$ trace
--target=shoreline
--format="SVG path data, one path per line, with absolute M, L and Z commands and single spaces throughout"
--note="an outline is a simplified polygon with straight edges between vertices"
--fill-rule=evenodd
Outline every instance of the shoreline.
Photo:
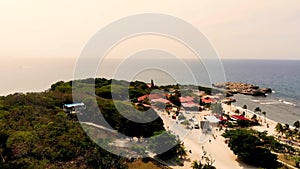
M 236 102 L 231 104 L 235 106 L 242 107 L 243 105 L 247 105 L 248 110 L 252 112 L 256 107 L 260 107 L 263 112 L 264 110 L 267 114 L 267 118 L 274 121 L 284 124 L 289 124 L 291 127 L 295 121 L 295 119 L 300 119 L 300 113 L 299 115 L 300 110 L 299 103 L 298 101 L 296 106 L 284 103 L 279 101 L 279 100 L 283 101 L 284 98 L 280 98 L 274 97 L 271 94 L 270 96 L 266 98 L 256 97 L 241 95 L 239 95 L 239 94 L 232 97 L 236 99 Z
M 184 166 L 170 165 L 171 168 L 176 169 L 190 169 L 193 161 L 199 161 L 203 155 L 202 148 L 203 146 L 207 153 L 211 155 L 212 159 L 216 161 L 212 164 L 217 168 L 230 168 L 234 169 L 247 168 L 254 168 L 251 166 L 247 165 L 242 162 L 238 161 L 236 157 L 225 142 L 225 138 L 220 135 L 224 132 L 222 131 L 217 131 L 213 128 L 213 135 L 204 135 L 202 129 L 183 129 L 184 131 L 182 133 L 183 124 L 176 124 L 176 120 L 172 119 L 170 115 L 163 111 L 157 111 L 162 120 L 163 120 L 165 129 L 179 135 L 180 140 L 184 143 L 184 145 L 187 151 L 191 150 L 192 153 L 187 152 L 186 160 L 184 160 Z M 205 115 L 211 114 L 211 111 L 204 111 L 199 113 L 194 113 L 184 114 L 187 118 L 191 118 L 195 115 L 197 119 L 201 118 Z M 201 138 L 204 139 L 201 142 Z
M 233 105 L 227 105 L 223 105 L 223 107 L 226 113 L 229 112 L 230 112 L 230 115 L 234 115 L 235 113 L 233 112 L 237 109 L 241 111 L 239 112 L 245 112 L 245 117 L 249 119 L 254 115 L 256 115 L 258 120 L 259 120 L 260 124 L 261 125 L 256 126 L 252 126 L 251 128 L 257 130 L 261 132 L 266 131 L 268 132 L 268 135 L 276 136 L 277 132 L 276 132 L 275 128 L 278 122 L 267 117 L 265 118 L 264 116 L 254 112 L 248 109 L 243 109 L 242 107 Z M 269 127 L 267 127 L 267 125 L 268 123 Z M 231 106 L 231 108 L 229 107 Z M 266 123 L 265 121 L 266 119 Z
M 192 150 L 192 154 L 188 152 L 186 159 L 189 159 L 184 161 L 184 166 L 171 166 L 171 168 L 178 169 L 188 169 L 191 165 L 194 160 L 201 161 L 202 151 L 202 145 L 206 152 L 211 155 L 213 160 L 215 160 L 213 165 L 218 168 L 230 168 L 234 169 L 249 168 L 253 168 L 253 166 L 250 166 L 240 161 L 236 157 L 225 142 L 225 138 L 221 136 L 224 131 L 216 131 L 213 128 L 213 135 L 209 136 L 209 141 L 201 143 L 199 141 L 199 137 L 201 137 L 202 129 L 191 129 L 185 137 L 181 139 L 185 146 L 187 151 Z M 266 120 L 263 115 L 254 112 L 248 109 L 244 109 L 240 106 L 222 104 L 222 106 L 226 113 L 231 112 L 228 114 L 233 115 L 235 110 L 238 109 L 242 112 L 245 111 L 245 117 L 250 118 L 255 114 L 257 118 L 261 120 L 261 125 L 255 126 L 249 128 L 262 132 L 267 131 L 268 135 L 277 136 L 278 134 L 275 129 L 278 122 L 267 117 Z M 164 112 L 158 111 L 164 123 L 166 130 L 170 130 L 177 134 L 175 125 L 181 125 L 174 122 L 177 122 L 169 116 Z M 204 112 L 184 114 L 187 118 L 191 117 L 195 115 L 198 120 L 207 115 L 212 114 L 212 111 L 202 111 Z

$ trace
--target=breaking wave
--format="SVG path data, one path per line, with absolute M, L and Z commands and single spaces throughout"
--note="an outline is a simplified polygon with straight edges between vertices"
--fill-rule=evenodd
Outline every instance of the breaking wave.
M 276 101 L 272 102 L 267 102 L 261 103 L 259 104 L 266 105 L 279 104 L 279 102 L 274 102 Z
M 284 104 L 289 105 L 296 106 L 296 104 L 294 103 L 283 100 L 280 99 L 279 101 Z

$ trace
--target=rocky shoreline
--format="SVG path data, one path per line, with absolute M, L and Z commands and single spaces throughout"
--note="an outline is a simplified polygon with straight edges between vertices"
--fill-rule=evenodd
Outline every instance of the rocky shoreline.
M 220 82 L 212 85 L 217 88 L 225 89 L 229 95 L 238 94 L 238 93 L 241 94 L 255 96 L 267 96 L 267 94 L 272 92 L 272 89 L 268 88 L 260 88 L 259 86 L 251 84 L 244 83 L 238 82 Z

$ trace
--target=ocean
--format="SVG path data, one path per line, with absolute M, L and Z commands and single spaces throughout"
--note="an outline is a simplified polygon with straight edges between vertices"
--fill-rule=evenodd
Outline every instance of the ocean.
M 274 92 L 266 97 L 256 97 L 240 95 L 233 96 L 237 99 L 236 105 L 240 106 L 247 105 L 250 110 L 254 110 L 256 107 L 260 107 L 262 110 L 267 112 L 267 117 L 278 122 L 285 123 L 292 125 L 295 121 L 300 120 L 300 60 L 224 60 L 223 63 L 226 75 L 228 81 L 237 81 L 249 83 L 258 85 L 262 87 L 270 87 Z
M 247 105 L 248 109 L 254 111 L 255 107 L 259 107 L 268 114 L 266 117 L 281 123 L 292 125 L 295 121 L 300 120 L 300 60 L 222 60 L 222 64 L 224 68 L 225 75 L 226 81 L 240 82 L 253 84 L 257 85 L 261 87 L 266 87 L 270 88 L 274 91 L 266 97 L 257 97 L 241 95 L 241 94 L 233 95 L 237 102 L 232 105 L 240 106 Z M 189 61 L 190 67 L 195 68 L 198 64 L 193 61 Z
M 123 62 L 114 59 L 110 60 L 106 60 L 99 65 L 99 69 L 93 74 L 99 77 L 112 78 L 128 80 L 141 80 L 147 82 L 153 79 L 156 84 L 160 85 L 181 83 L 182 84 L 195 84 L 209 86 L 217 80 L 222 80 L 242 82 L 259 85 L 261 87 L 270 87 L 274 92 L 266 97 L 257 97 L 238 95 L 233 96 L 237 99 L 236 105 L 240 106 L 247 105 L 250 110 L 254 110 L 255 107 L 260 107 L 262 110 L 267 112 L 267 117 L 278 122 L 285 123 L 292 125 L 296 120 L 300 120 L 300 60 L 222 60 L 221 62 L 224 68 L 224 72 L 217 71 L 212 73 L 218 74 L 216 75 L 209 74 L 207 66 L 198 60 L 159 59 L 127 59 Z M 66 58 L 60 59 L 43 58 L 27 59 L 8 58 L 1 59 L 0 74 L 0 95 L 5 95 L 17 92 L 34 92 L 43 91 L 49 89 L 52 83 L 61 80 L 67 81 L 73 79 L 74 70 L 76 66 L 76 59 L 70 59 Z

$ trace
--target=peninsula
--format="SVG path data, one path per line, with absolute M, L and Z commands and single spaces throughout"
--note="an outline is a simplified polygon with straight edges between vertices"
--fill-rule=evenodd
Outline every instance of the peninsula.
M 224 89 L 228 92 L 226 93 L 232 94 L 230 95 L 236 94 L 240 94 L 256 96 L 267 96 L 267 94 L 272 92 L 272 89 L 270 88 L 260 88 L 259 86 L 251 84 L 244 83 L 238 82 L 219 82 L 212 85 L 215 86 L 213 87 Z
M 133 82 L 101 78 L 90 78 L 65 82 L 61 81 L 54 83 L 47 91 L 35 93 L 17 93 L 6 96 L 0 97 L 0 159 L 0 168 L 52 168 L 111 168 L 130 169 L 137 168 L 169 169 L 210 168 L 251 168 L 255 167 L 268 168 L 279 168 L 285 165 L 299 167 L 299 148 L 300 128 L 299 121 L 295 122 L 293 128 L 286 124 L 281 124 L 267 118 L 267 113 L 258 107 L 254 112 L 248 109 L 246 105 L 239 107 L 228 103 L 232 98 L 227 98 L 219 93 L 214 94 L 210 88 L 200 86 L 174 85 L 161 86 L 155 85 L 153 81 L 149 83 L 138 81 Z M 77 102 L 73 102 L 72 91 L 73 86 L 84 93 L 84 98 Z M 95 88 L 95 93 L 84 92 L 91 86 Z M 146 119 L 155 118 L 144 123 L 138 122 L 141 118 Z M 168 138 L 168 141 L 159 141 L 159 137 Z M 250 85 L 249 89 L 263 90 Z M 164 152 L 160 149 L 173 145 Z M 123 133 L 123 137 L 114 137 L 119 133 Z M 134 117 L 137 121 L 127 120 Z M 102 112 L 94 111 L 95 107 Z M 127 156 L 119 156 L 121 152 Z

